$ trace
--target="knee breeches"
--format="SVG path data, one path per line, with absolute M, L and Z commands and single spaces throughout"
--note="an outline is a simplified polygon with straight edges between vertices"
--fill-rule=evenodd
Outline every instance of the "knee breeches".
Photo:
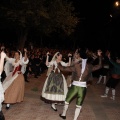
M 83 103 L 84 99 L 86 95 L 87 88 L 85 87 L 83 87 L 72 85 L 67 94 L 65 102 L 66 100 L 67 103 L 71 103 L 70 102 L 75 96 L 77 98 L 76 103 L 76 105 L 81 106 Z

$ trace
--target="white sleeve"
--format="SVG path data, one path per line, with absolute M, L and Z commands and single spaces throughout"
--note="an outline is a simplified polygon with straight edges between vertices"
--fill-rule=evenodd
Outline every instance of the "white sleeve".
M 46 67 L 50 67 L 54 65 L 52 64 L 55 62 L 52 61 L 47 64 L 50 64 Z
M 14 60 L 15 62 L 15 59 L 13 58 L 6 57 L 6 61 L 10 62 L 8 63 L 13 63 Z
M 61 65 L 64 66 L 68 66 L 69 64 L 70 63 L 66 63 L 62 61 L 61 60 Z
M 4 66 L 4 70 L 7 77 L 12 70 L 13 72 L 13 67 L 12 63 L 11 63 L 8 61 L 7 60 Z
M 28 58 L 27 61 L 24 61 L 24 56 L 21 60 L 21 64 L 28 64 L 29 60 Z
M 24 74 L 26 71 L 26 65 L 22 65 L 21 72 Z

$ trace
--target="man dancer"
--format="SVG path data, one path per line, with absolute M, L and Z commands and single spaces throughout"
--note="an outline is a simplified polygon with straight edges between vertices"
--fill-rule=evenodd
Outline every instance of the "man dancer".
M 77 97 L 76 106 L 74 117 L 74 120 L 77 120 L 80 113 L 80 111 L 82 107 L 83 102 L 86 95 L 87 87 L 87 81 L 89 78 L 90 73 L 91 73 L 96 70 L 100 69 L 102 66 L 101 59 L 101 55 L 102 51 L 100 50 L 98 50 L 99 62 L 99 64 L 94 66 L 94 64 L 93 66 L 89 60 L 91 60 L 87 58 L 86 50 L 84 49 L 79 49 L 77 55 L 80 56 L 82 58 L 82 62 L 81 60 L 76 63 L 73 65 L 68 67 L 64 67 L 59 63 L 58 62 L 58 66 L 61 71 L 65 71 L 72 72 L 72 81 L 73 79 L 72 85 L 69 90 L 66 97 L 65 102 L 64 108 L 63 109 L 63 113 L 59 115 L 62 119 L 66 119 L 66 115 L 69 105 L 69 104 L 74 97 L 75 96 Z
M 120 80 L 120 57 L 116 58 L 116 61 L 114 61 L 111 59 L 111 55 L 110 52 L 108 52 L 108 56 L 109 60 L 113 67 L 112 68 L 110 74 L 110 76 L 106 84 L 105 91 L 106 92 L 102 95 L 100 96 L 104 98 L 108 97 L 108 94 L 111 87 L 112 90 L 112 97 L 109 97 L 113 100 L 115 100 L 115 94 L 116 90 L 115 90 L 117 85 L 119 84 Z

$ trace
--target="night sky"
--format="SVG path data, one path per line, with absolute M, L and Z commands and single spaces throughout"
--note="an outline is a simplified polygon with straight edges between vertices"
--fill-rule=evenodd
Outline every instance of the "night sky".
M 118 41 L 118 33 L 120 33 L 116 30 L 119 29 L 120 25 L 120 14 L 117 13 L 120 13 L 120 9 L 114 7 L 115 0 L 104 0 L 106 1 L 98 0 L 87 0 L 83 1 L 79 0 L 75 0 L 74 2 L 75 8 L 76 6 L 76 10 L 79 14 L 80 19 L 81 17 L 81 21 L 79 24 L 79 28 L 78 33 L 82 33 L 81 34 L 77 34 L 79 39 L 82 39 L 83 43 L 84 44 L 89 43 L 89 45 L 91 45 L 95 44 L 98 46 L 102 47 L 103 45 L 109 48 L 110 46 L 111 48 L 111 42 L 113 46 L 113 40 L 116 41 Z M 112 17 L 109 16 L 112 14 Z M 82 41 L 80 40 L 79 40 L 77 41 Z
M 114 7 L 115 0 L 75 0 L 70 0 L 68 1 L 72 1 L 74 6 L 75 6 L 75 12 L 77 12 L 77 15 L 80 19 L 80 21 L 78 25 L 74 34 L 73 38 L 76 42 L 76 45 L 89 47 L 94 48 L 92 47 L 97 48 L 99 47 L 107 49 L 111 48 L 115 49 L 112 47 L 119 45 L 117 43 L 119 35 L 119 31 L 116 29 L 119 29 L 120 25 L 120 7 L 119 9 Z M 6 30 L 1 30 L 1 36 L 2 36 L 1 40 L 12 39 L 12 40 L 17 39 L 17 36 L 13 35 L 15 37 L 9 38 L 6 37 L 10 36 L 5 34 L 13 34 L 13 31 L 11 31 L 4 29 Z M 56 40 L 56 38 L 44 38 L 46 39 L 48 44 L 55 43 L 53 44 L 61 45 L 60 43 L 62 42 L 62 46 L 64 41 L 65 40 L 61 40 L 61 38 L 60 38 Z M 39 40 L 41 38 L 37 34 L 32 31 L 33 35 L 33 37 Z M 70 42 L 69 45 L 67 40 L 66 43 L 63 45 L 66 47 L 70 47 L 74 44 Z M 112 14 L 112 17 L 110 17 L 110 14 Z M 43 43 L 45 42 L 46 44 L 46 41 L 43 41 Z M 117 47 L 114 48 L 116 49 Z

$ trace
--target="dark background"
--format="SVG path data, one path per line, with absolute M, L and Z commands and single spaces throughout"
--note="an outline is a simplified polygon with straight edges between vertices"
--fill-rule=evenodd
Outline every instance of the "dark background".
M 104 0 L 106 1 L 98 0 L 70 0 L 68 1 L 72 1 L 74 6 L 75 6 L 75 10 L 77 13 L 77 15 L 80 19 L 80 21 L 76 29 L 74 34 L 73 34 L 72 38 L 67 37 L 69 38 L 62 39 L 62 37 L 55 33 L 50 37 L 44 36 L 41 41 L 41 39 L 40 35 L 33 30 L 31 30 L 29 35 L 26 44 L 30 41 L 38 45 L 39 46 L 40 45 L 44 46 L 60 48 L 59 47 L 67 48 L 71 48 L 80 46 L 84 46 L 95 49 L 98 48 L 108 49 L 119 50 L 119 38 L 120 18 L 120 10 L 114 6 L 115 0 Z M 3 28 L 0 27 L 0 41 L 2 42 L 6 42 L 10 41 L 10 43 L 15 42 L 17 41 L 16 31 L 13 30 L 15 29 L 10 28 L 8 29 L 7 27 Z M 112 14 L 112 17 L 110 17 L 110 14 Z M 70 40 L 71 38 L 72 40 L 72 41 Z M 74 40 L 74 45 L 73 43 Z
M 76 9 L 77 12 L 78 10 L 81 21 L 79 25 L 78 32 L 79 33 L 77 38 L 81 41 L 81 39 L 83 44 L 87 44 L 87 46 L 95 47 L 102 47 L 107 49 L 111 48 L 112 49 L 119 49 L 119 43 L 118 45 L 119 40 L 119 36 L 120 20 L 120 11 L 119 7 L 115 7 L 115 0 L 104 0 L 106 1 L 98 0 L 93 0 L 89 1 L 89 0 L 84 1 L 79 0 L 75 0 L 74 5 L 75 3 Z M 112 15 L 112 17 L 109 16 Z

